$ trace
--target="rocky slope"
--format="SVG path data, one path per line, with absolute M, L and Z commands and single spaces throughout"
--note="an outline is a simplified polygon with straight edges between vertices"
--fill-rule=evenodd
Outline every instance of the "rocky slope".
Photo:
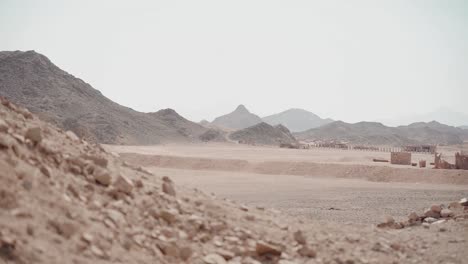
M 106 152 L 103 148 L 80 139 L 71 131 L 66 132 L 40 120 L 25 109 L 19 108 L 0 97 L 0 263 L 203 263 L 207 264 L 242 263 L 252 264 L 267 263 L 289 264 L 294 263 L 439 263 L 443 262 L 462 263 L 467 259 L 464 217 L 455 215 L 441 225 L 427 229 L 409 228 L 404 232 L 396 232 L 355 225 L 335 225 L 331 223 L 308 223 L 290 218 L 272 209 L 254 208 L 224 200 L 176 185 L 167 177 L 160 177 L 121 161 L 114 154 Z M 437 230 L 444 227 L 444 232 Z
M 361 122 L 352 124 L 339 121 L 337 121 L 317 128 L 293 134 L 300 140 L 332 140 L 345 141 L 354 144 L 389 145 L 399 146 L 413 144 L 461 144 L 466 137 L 468 133 L 462 129 L 449 126 L 434 121 L 427 123 L 422 122 L 413 124 L 406 126 L 392 127 L 388 127 L 380 123 L 372 122 Z
M 251 113 L 244 105 L 239 105 L 234 111 L 228 114 L 218 117 L 211 122 L 211 124 L 219 127 L 228 129 L 235 130 L 246 128 L 262 122 L 262 119 L 256 115 Z
M 282 125 L 272 126 L 264 122 L 252 126 L 241 130 L 239 130 L 234 132 L 229 135 L 230 139 L 238 141 L 242 143 L 260 145 L 273 145 L 277 146 L 283 143 L 286 144 L 292 144 L 296 143 L 296 139 L 294 137 L 286 127 Z
M 298 132 L 303 131 L 314 128 L 333 122 L 333 120 L 329 119 L 322 119 L 317 115 L 308 111 L 301 109 L 297 109 L 293 108 L 274 115 L 267 116 L 262 118 L 263 121 L 271 125 L 276 125 L 281 124 L 288 128 L 292 132 Z
M 167 142 L 186 142 L 198 140 L 199 135 L 205 132 L 207 128 L 187 120 L 180 116 L 172 110 L 165 110 L 151 114 L 141 113 L 113 102 L 85 82 L 58 68 L 46 57 L 33 51 L 23 52 L 19 51 L 9 52 L 0 52 L 0 94 L 17 104 L 26 107 L 32 112 L 38 114 L 42 119 L 52 122 L 65 129 L 74 131 L 79 136 L 91 141 L 113 144 L 155 144 Z

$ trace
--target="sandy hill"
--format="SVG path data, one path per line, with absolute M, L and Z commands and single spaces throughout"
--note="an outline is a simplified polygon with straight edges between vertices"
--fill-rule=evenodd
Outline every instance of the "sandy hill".
M 333 140 L 346 141 L 355 144 L 390 145 L 400 146 L 410 144 L 461 144 L 467 133 L 461 129 L 439 123 L 434 121 L 427 123 L 422 122 L 413 124 L 406 126 L 392 127 L 388 127 L 380 123 L 374 122 L 361 122 L 352 124 L 338 121 L 317 128 L 294 134 L 298 139 L 305 140 Z
M 138 112 L 109 100 L 98 91 L 85 82 L 58 68 L 46 57 L 33 51 L 22 52 L 15 51 L 13 52 L 0 52 L 0 94 L 15 103 L 25 107 L 42 118 L 52 122 L 67 130 L 72 130 L 81 137 L 102 143 L 121 144 L 155 144 L 167 142 L 186 142 L 197 140 L 199 135 L 205 132 L 207 129 L 180 116 L 173 110 L 168 109 L 149 114 Z
M 223 128 L 231 129 L 236 130 L 246 128 L 262 122 L 262 119 L 256 115 L 251 113 L 244 105 L 239 105 L 234 111 L 230 113 L 216 118 L 211 124 Z
M 278 146 L 282 143 L 296 143 L 296 139 L 294 137 L 286 127 L 282 125 L 272 126 L 264 122 L 252 126 L 241 130 L 236 131 L 229 135 L 230 139 L 250 144 L 263 145 L 274 145 Z
M 293 108 L 274 115 L 267 116 L 262 118 L 263 121 L 271 125 L 276 125 L 281 124 L 287 127 L 290 131 L 294 132 L 298 132 L 303 131 L 314 128 L 333 122 L 333 120 L 329 119 L 322 119 L 317 115 L 311 112 L 301 109 L 297 109 Z

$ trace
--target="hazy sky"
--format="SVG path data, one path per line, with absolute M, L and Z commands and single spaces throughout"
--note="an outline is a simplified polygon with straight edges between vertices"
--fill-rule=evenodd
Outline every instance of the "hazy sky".
M 263 116 L 294 107 L 307 109 L 322 116 L 351 121 L 384 119 L 402 115 L 428 112 L 444 107 L 468 114 L 468 0 L 443 0 L 333 1 L 275 1 L 271 0 L 199 1 L 128 1 L 0 0 L 0 50 L 35 50 L 49 57 L 56 65 L 89 83 L 112 100 L 140 111 L 155 111 L 162 108 L 173 108 L 186 117 L 193 120 L 210 119 L 231 111 L 240 103 L 245 104 L 251 111 Z

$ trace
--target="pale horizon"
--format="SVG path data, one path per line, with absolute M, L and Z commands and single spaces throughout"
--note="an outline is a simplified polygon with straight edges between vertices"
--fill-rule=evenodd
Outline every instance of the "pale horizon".
M 57 66 L 90 84 L 115 102 L 142 112 L 151 112 L 170 107 L 192 121 L 210 120 L 233 111 L 239 104 L 244 104 L 250 111 L 262 117 L 293 108 L 305 109 L 322 117 L 348 122 L 394 120 L 410 116 L 419 116 L 444 108 L 468 116 L 468 51 L 468 5 L 463 1 L 356 1 L 351 4 L 346 1 L 242 1 L 230 2 L 208 1 L 197 2 L 183 1 L 141 1 L 137 3 L 114 1 L 83 1 L 77 2 L 55 1 L 1 1 L 0 6 L 0 32 L 5 40 L 0 43 L 0 50 L 34 50 L 46 56 Z

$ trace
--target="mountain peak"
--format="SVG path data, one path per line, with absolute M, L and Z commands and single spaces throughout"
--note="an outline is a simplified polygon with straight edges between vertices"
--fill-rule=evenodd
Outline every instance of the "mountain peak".
M 240 104 L 240 106 L 239 104 L 235 110 L 235 112 L 249 112 L 249 110 L 242 104 Z

